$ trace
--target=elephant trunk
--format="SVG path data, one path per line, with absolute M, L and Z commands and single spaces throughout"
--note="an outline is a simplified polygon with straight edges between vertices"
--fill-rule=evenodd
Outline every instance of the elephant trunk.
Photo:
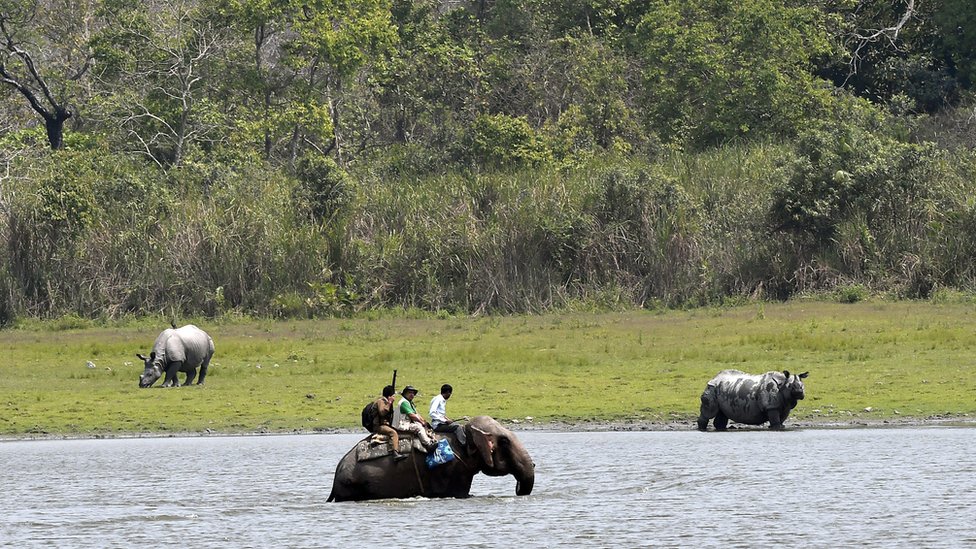
M 521 496 L 526 496 L 531 494 L 534 484 L 534 473 L 532 473 L 527 476 L 521 478 L 517 477 L 516 490 L 516 495 Z
M 531 495 L 534 485 L 534 464 L 528 453 L 517 441 L 513 446 L 512 451 L 512 473 L 516 480 L 516 495 L 521 496 Z

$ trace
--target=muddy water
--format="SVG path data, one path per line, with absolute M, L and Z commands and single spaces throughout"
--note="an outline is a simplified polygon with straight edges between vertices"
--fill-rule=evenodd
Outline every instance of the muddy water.
M 373 545 L 443 547 L 662 547 L 758 547 L 776 545 L 804 547 L 976 547 L 976 428 L 926 428 L 712 432 L 578 433 L 525 432 L 519 435 L 537 463 L 536 489 L 530 497 L 515 497 L 513 478 L 476 477 L 472 499 L 386 501 L 367 503 L 326 504 L 335 463 L 359 437 L 354 435 L 1 442 L 0 547 L 361 547 Z

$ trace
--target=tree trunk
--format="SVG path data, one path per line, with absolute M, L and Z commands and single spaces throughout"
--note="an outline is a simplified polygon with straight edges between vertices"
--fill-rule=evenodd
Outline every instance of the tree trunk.
M 63 148 L 63 130 L 65 121 L 73 115 L 69 110 L 61 108 L 57 108 L 53 114 L 42 113 L 44 118 L 48 140 L 52 150 L 59 150 Z

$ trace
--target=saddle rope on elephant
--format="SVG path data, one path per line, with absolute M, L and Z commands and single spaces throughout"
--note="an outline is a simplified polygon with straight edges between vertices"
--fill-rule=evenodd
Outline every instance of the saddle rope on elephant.
M 417 452 L 411 452 L 411 460 L 420 491 L 420 495 L 425 497 L 427 496 L 427 492 L 424 487 L 423 481 L 417 464 Z
M 368 461 L 387 456 L 392 453 L 392 449 L 389 443 L 389 437 L 383 434 L 373 433 L 359 441 L 355 447 L 356 462 Z M 417 452 L 426 453 L 426 450 L 417 438 L 408 433 L 403 433 L 400 437 L 400 443 L 397 451 L 406 454 L 411 454 Z

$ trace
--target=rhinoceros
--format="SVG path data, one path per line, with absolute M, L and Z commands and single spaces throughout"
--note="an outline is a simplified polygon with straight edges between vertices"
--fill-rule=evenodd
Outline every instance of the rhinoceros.
M 738 370 L 723 370 L 708 383 L 701 396 L 701 405 L 698 426 L 699 430 L 706 431 L 709 420 L 714 418 L 714 429 L 721 431 L 726 429 L 729 420 L 743 424 L 760 425 L 768 421 L 770 429 L 783 429 L 783 424 L 798 401 L 804 398 L 804 385 L 802 380 L 808 376 L 808 371 L 794 376 L 788 371 L 778 372 L 772 371 L 759 375 L 751 375 Z
M 144 362 L 144 372 L 140 376 L 139 387 L 146 388 L 151 386 L 165 373 L 163 387 L 178 387 L 177 372 L 186 372 L 185 386 L 191 384 L 196 376 L 198 367 L 200 368 L 198 385 L 203 384 L 207 374 L 209 364 L 214 352 L 214 345 L 210 336 L 195 325 L 186 325 L 179 328 L 166 329 L 156 338 L 153 348 L 148 358 L 139 353 L 135 355 Z

